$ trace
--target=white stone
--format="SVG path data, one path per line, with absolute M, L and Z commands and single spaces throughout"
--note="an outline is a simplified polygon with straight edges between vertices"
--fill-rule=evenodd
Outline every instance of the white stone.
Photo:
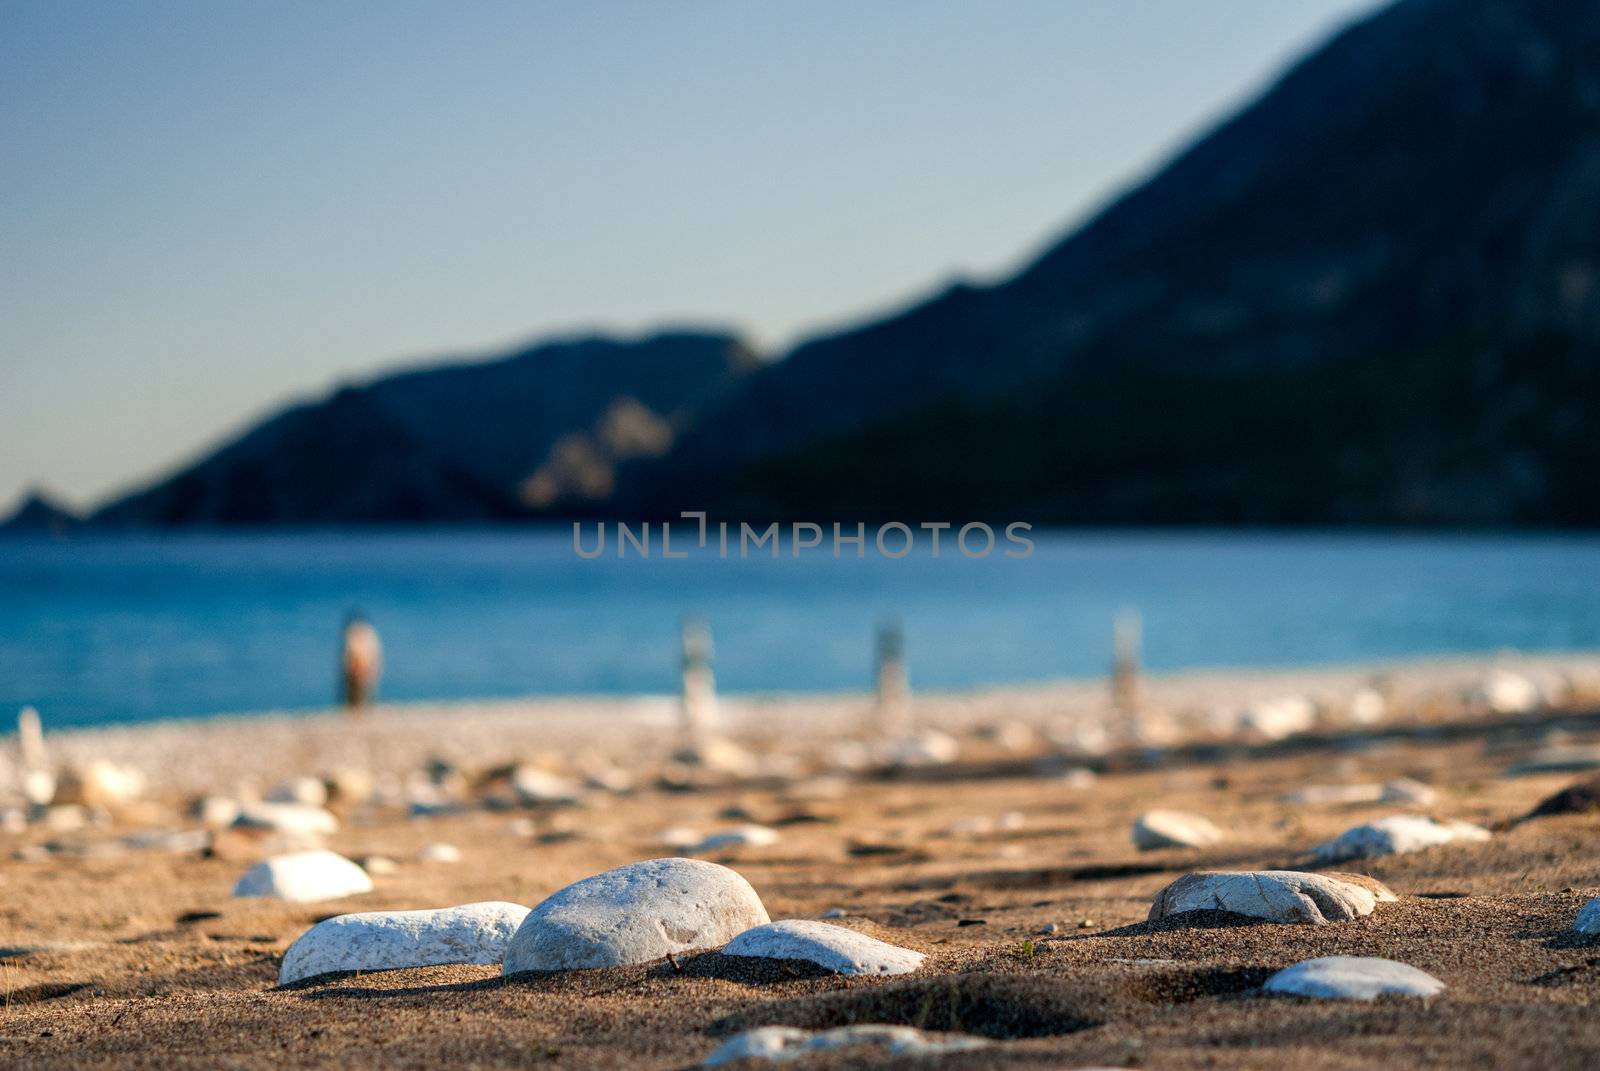
M 844 927 L 821 922 L 794 919 L 775 922 L 753 928 L 738 935 L 721 950 L 723 955 L 809 961 L 827 970 L 844 975 L 889 975 L 909 973 L 920 968 L 925 958 L 923 954 L 875 939 Z
M 1600 898 L 1589 900 L 1579 912 L 1574 927 L 1577 932 L 1585 934 L 1595 934 L 1600 933 Z
M 1170 847 L 1198 848 L 1215 844 L 1225 839 L 1222 831 L 1205 818 L 1185 812 L 1166 810 L 1153 810 L 1140 815 L 1132 827 L 1133 842 L 1139 850 L 1148 850 Z
M 705 838 L 701 832 L 691 827 L 681 826 L 673 826 L 661 831 L 656 838 L 658 844 L 664 847 L 682 850 L 690 849 L 702 842 Z
M 1468 702 L 1478 708 L 1496 714 L 1506 715 L 1527 713 L 1537 709 L 1540 703 L 1540 693 L 1536 684 L 1526 676 L 1504 669 L 1497 668 L 1488 672 L 1468 697 Z
M 1381 693 L 1371 688 L 1362 688 L 1352 695 L 1347 712 L 1350 721 L 1362 725 L 1372 725 L 1382 720 L 1387 714 L 1387 702 Z
M 987 1039 L 965 1036 L 928 1034 L 911 1027 L 885 1024 L 859 1024 L 818 1032 L 785 1026 L 767 1026 L 736 1035 L 713 1052 L 701 1066 L 713 1067 L 741 1060 L 762 1060 L 780 1062 L 824 1051 L 869 1045 L 884 1049 L 889 1057 L 921 1057 L 980 1048 L 990 1044 Z
M 323 807 L 328 801 L 327 787 L 321 779 L 308 776 L 301 776 L 292 778 L 273 786 L 264 797 L 267 802 L 300 804 L 316 807 Z
M 293 836 L 320 836 L 336 833 L 340 827 L 337 818 L 324 808 L 294 803 L 259 802 L 243 806 L 233 824 L 236 828 L 262 830 Z
M 561 889 L 534 908 L 513 937 L 507 951 L 503 972 L 565 970 L 642 963 L 691 949 L 720 947 L 742 931 L 771 921 L 757 894 L 743 877 L 731 869 L 703 860 L 671 858 L 645 861 L 614 868 Z
M 1091 769 L 1087 767 L 1072 767 L 1060 775 L 1059 782 L 1063 787 L 1074 789 L 1086 789 L 1094 786 L 1098 780 L 1098 775 Z
M 1397 900 L 1392 892 L 1376 880 L 1353 875 L 1308 873 L 1295 871 L 1238 871 L 1187 874 L 1162 890 L 1152 905 L 1148 917 L 1152 921 L 1189 911 L 1218 910 L 1284 923 L 1318 924 L 1334 921 L 1345 921 L 1372 913 L 1377 903 Z
M 1438 822 L 1428 817 L 1412 815 L 1394 815 L 1351 828 L 1333 840 L 1323 843 L 1313 850 L 1317 862 L 1324 863 L 1416 851 L 1456 841 L 1481 842 L 1490 839 L 1489 831 L 1472 824 L 1458 821 Z
M 1263 988 L 1268 992 L 1326 999 L 1370 1000 L 1384 993 L 1424 997 L 1436 995 L 1445 988 L 1442 982 L 1417 968 L 1391 960 L 1372 957 L 1329 956 L 1305 961 L 1279 971 L 1269 978 Z
M 346 914 L 318 923 L 299 937 L 284 954 L 278 983 L 282 985 L 323 974 L 350 971 L 372 971 L 459 963 L 496 965 L 502 961 L 507 944 L 530 910 L 526 907 L 506 902 L 482 902 L 441 909 Z
M 877 757 L 883 764 L 896 767 L 921 767 L 948 764 L 955 761 L 959 754 L 960 747 L 955 738 L 939 730 L 928 728 L 920 731 L 907 738 L 887 741 L 878 748 Z
M 457 847 L 448 843 L 439 842 L 426 845 L 418 851 L 418 858 L 420 862 L 439 864 L 452 864 L 461 862 L 462 854 Z
M 145 778 L 141 772 L 131 767 L 122 766 L 105 759 L 95 759 L 80 769 L 68 768 L 57 781 L 52 802 L 59 804 L 75 804 L 99 809 L 114 810 L 131 802 L 141 795 L 145 788 Z
M 366 871 L 353 862 L 333 852 L 318 850 L 276 856 L 256 865 L 239 880 L 233 891 L 234 897 L 263 897 L 301 903 L 324 901 L 372 891 L 374 886 Z
M 1438 792 L 1429 786 L 1409 778 L 1399 778 L 1383 784 L 1382 802 L 1414 804 L 1420 806 L 1430 806 L 1438 800 Z
M 381 855 L 372 855 L 359 860 L 360 865 L 371 876 L 384 876 L 396 873 L 400 869 L 397 861 L 389 857 Z
M 1384 795 L 1384 786 L 1376 783 L 1349 785 L 1317 785 L 1307 786 L 1283 797 L 1283 802 L 1295 805 L 1333 805 L 1380 802 Z
M 763 847 L 772 845 L 780 839 L 777 831 L 768 827 L 755 824 L 746 824 L 731 829 L 712 834 L 695 845 L 693 849 L 697 854 L 737 847 Z
M 581 786 L 576 782 L 533 766 L 519 765 L 511 773 L 510 781 L 513 789 L 523 802 L 532 804 L 547 803 L 574 803 L 581 799 L 583 792 Z
M 1280 739 L 1312 729 L 1316 720 L 1316 706 L 1310 699 L 1303 696 L 1284 696 L 1254 703 L 1246 710 L 1240 720 L 1241 727 L 1273 740 Z
M 210 828 L 225 828 L 234 824 L 241 814 L 241 807 L 238 801 L 229 797 L 211 795 L 202 797 L 193 804 L 192 813 L 202 824 Z

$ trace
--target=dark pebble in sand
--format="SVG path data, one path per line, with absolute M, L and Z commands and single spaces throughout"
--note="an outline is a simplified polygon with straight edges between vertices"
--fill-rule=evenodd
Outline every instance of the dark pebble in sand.
M 1600 776 L 1570 785 L 1542 801 L 1518 821 L 1526 821 L 1536 818 L 1564 814 L 1593 812 L 1600 809 Z
M 958 927 L 978 926 L 987 925 L 987 920 L 983 919 L 960 919 L 958 922 Z

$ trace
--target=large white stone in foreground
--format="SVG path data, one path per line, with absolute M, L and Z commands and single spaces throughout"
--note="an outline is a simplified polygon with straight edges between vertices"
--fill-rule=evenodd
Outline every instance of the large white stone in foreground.
M 1445 988 L 1444 984 L 1429 974 L 1409 965 L 1386 959 L 1370 957 L 1331 956 L 1304 961 L 1276 973 L 1267 980 L 1263 988 L 1268 992 L 1326 999 L 1370 1000 L 1385 993 L 1425 997 L 1436 995 Z
M 1140 815 L 1132 827 L 1132 837 L 1136 847 L 1142 851 L 1170 847 L 1206 847 L 1224 840 L 1223 832 L 1206 818 L 1189 813 L 1169 810 L 1153 810 Z
M 889 975 L 909 973 L 919 969 L 925 958 L 923 954 L 882 941 L 843 927 L 810 920 L 783 920 L 749 929 L 738 935 L 721 950 L 723 955 L 809 961 L 827 970 L 844 975 Z
M 1314 849 L 1314 858 L 1323 863 L 1416 851 L 1456 841 L 1481 842 L 1490 839 L 1489 831 L 1469 823 L 1459 821 L 1439 822 L 1427 817 L 1411 815 L 1394 815 L 1351 828 L 1333 840 L 1323 843 Z
M 908 1026 L 881 1024 L 860 1024 L 817 1032 L 786 1026 L 766 1026 L 736 1035 L 713 1052 L 703 1063 L 703 1067 L 713 1067 L 741 1060 L 785 1061 L 823 1051 L 870 1045 L 882 1050 L 889 1056 L 929 1056 L 978 1048 L 990 1044 L 986 1039 L 966 1036 L 928 1034 Z
M 366 871 L 355 863 L 331 851 L 317 850 L 276 856 L 254 866 L 239 881 L 232 892 L 235 897 L 258 897 L 305 903 L 335 899 L 372 891 L 374 886 Z
M 1586 903 L 1577 916 L 1574 927 L 1577 932 L 1589 935 L 1600 934 L 1600 898 L 1595 898 Z
M 621 866 L 567 886 L 533 908 L 512 939 L 504 963 L 504 973 L 579 969 L 641 963 L 693 949 L 720 947 L 742 931 L 771 921 L 756 892 L 743 877 L 729 868 L 702 860 L 669 857 Z
M 1224 911 L 1282 923 L 1314 924 L 1349 920 L 1372 913 L 1377 903 L 1397 900 L 1393 893 L 1374 879 L 1354 875 L 1309 873 L 1294 871 L 1244 871 L 1188 874 L 1159 892 L 1147 917 L 1151 921 L 1186 912 L 1204 910 Z
M 461 963 L 495 965 L 502 961 L 508 942 L 530 910 L 526 907 L 506 902 L 482 902 L 441 909 L 346 914 L 319 923 L 299 937 L 284 955 L 278 983 L 282 985 L 321 974 L 350 971 L 371 971 Z

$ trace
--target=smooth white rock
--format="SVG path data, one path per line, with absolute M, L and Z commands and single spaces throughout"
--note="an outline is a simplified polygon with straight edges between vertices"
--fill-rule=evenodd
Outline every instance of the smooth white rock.
M 1538 708 L 1541 699 L 1539 688 L 1531 679 L 1518 673 L 1503 669 L 1495 669 L 1488 672 L 1468 697 L 1469 703 L 1488 712 L 1503 715 L 1528 713 Z
M 1426 997 L 1435 995 L 1445 988 L 1442 982 L 1417 968 L 1391 960 L 1372 957 L 1329 956 L 1305 961 L 1279 971 L 1269 978 L 1263 988 L 1268 992 L 1327 999 L 1370 1000 L 1384 993 Z
M 1438 800 L 1438 792 L 1430 786 L 1409 778 L 1399 778 L 1383 784 L 1382 802 L 1414 804 L 1420 806 L 1430 806 Z
M 336 833 L 340 824 L 332 813 L 321 807 L 292 803 L 259 802 L 243 805 L 233 824 L 236 828 L 263 830 L 289 835 L 318 836 Z
M 1376 880 L 1352 875 L 1322 874 L 1293 871 L 1198 872 L 1178 879 L 1158 894 L 1147 917 L 1152 921 L 1189 911 L 1219 910 L 1282 923 L 1313 924 L 1349 920 L 1372 913 L 1378 902 L 1391 902 L 1398 898 Z
M 1350 721 L 1362 725 L 1372 725 L 1382 720 L 1388 712 L 1387 702 L 1381 693 L 1371 688 L 1363 688 L 1353 694 L 1346 711 Z
M 1577 932 L 1585 934 L 1595 934 L 1600 933 L 1600 898 L 1589 900 L 1579 912 L 1574 927 Z
M 875 939 L 844 927 L 816 921 L 794 919 L 775 922 L 753 928 L 738 935 L 722 949 L 722 955 L 809 961 L 835 973 L 846 975 L 889 975 L 909 973 L 920 968 L 925 958 L 923 954 Z
M 928 1034 L 911 1027 L 885 1024 L 859 1024 L 818 1032 L 785 1026 L 767 1026 L 739 1034 L 725 1042 L 706 1059 L 702 1066 L 713 1067 L 740 1060 L 757 1059 L 780 1062 L 819 1052 L 857 1046 L 870 1045 L 885 1049 L 888 1056 L 929 1056 L 984 1047 L 991 1043 L 987 1039 L 962 1036 Z
M 681 826 L 673 826 L 663 830 L 658 834 L 656 841 L 660 846 L 681 850 L 690 849 L 701 843 L 705 839 L 700 831 L 691 827 Z
M 769 846 L 779 841 L 779 832 L 768 827 L 755 824 L 746 824 L 731 829 L 712 834 L 701 841 L 693 847 L 693 852 L 702 853 L 739 846 L 757 847 Z
M 1203 847 L 1215 844 L 1224 839 L 1224 833 L 1204 817 L 1184 812 L 1165 810 L 1153 810 L 1140 815 L 1132 827 L 1132 836 L 1135 846 L 1142 851 L 1168 847 Z
M 1348 829 L 1338 837 L 1314 848 L 1314 855 L 1318 862 L 1324 863 L 1416 851 L 1456 841 L 1481 842 L 1490 839 L 1489 831 L 1466 822 L 1452 821 L 1441 823 L 1427 817 L 1412 815 L 1393 815 Z
M 757 894 L 740 874 L 724 866 L 701 860 L 668 857 L 618 867 L 567 886 L 537 905 L 524 921 L 508 947 L 503 973 L 578 969 L 650 962 L 672 953 L 718 947 L 745 930 L 771 921 Z
M 1316 707 L 1311 700 L 1303 696 L 1284 696 L 1255 703 L 1246 710 L 1240 720 L 1241 727 L 1273 740 L 1280 739 L 1312 729 L 1316 720 Z
M 577 782 L 533 766 L 519 765 L 512 771 L 510 779 L 512 788 L 524 803 L 574 803 L 581 799 L 583 794 L 582 787 Z
M 1313 785 L 1305 787 L 1282 797 L 1284 803 L 1296 805 L 1332 805 L 1379 802 L 1384 797 L 1384 786 L 1376 783 L 1348 785 Z
M 399 869 L 399 863 L 390 857 L 380 855 L 373 855 L 360 859 L 359 863 L 368 874 L 374 876 L 383 876 L 396 873 Z
M 299 937 L 284 955 L 278 983 L 282 985 L 320 974 L 348 971 L 372 971 L 459 963 L 496 965 L 502 961 L 507 943 L 530 910 L 526 907 L 508 902 L 482 902 L 441 909 L 346 914 L 318 923 Z
M 241 812 L 241 807 L 238 801 L 230 797 L 210 795 L 201 798 L 193 804 L 192 813 L 202 824 L 210 828 L 225 828 L 234 824 Z
M 1094 786 L 1098 780 L 1098 775 L 1091 769 L 1087 767 L 1072 767 L 1061 774 L 1058 780 L 1063 787 L 1075 789 L 1086 789 Z
M 448 843 L 439 842 L 426 845 L 418 851 L 418 860 L 425 863 L 448 864 L 460 863 L 462 856 L 460 850 L 455 846 Z
M 353 862 L 331 851 L 317 850 L 276 856 L 254 866 L 239 881 L 232 892 L 235 897 L 261 897 L 303 903 L 335 899 L 372 891 L 374 886 L 366 871 Z
M 318 807 L 324 806 L 328 801 L 327 787 L 321 779 L 308 776 L 295 777 L 275 785 L 265 794 L 265 801 L 272 803 L 290 803 Z
M 939 730 L 929 728 L 924 729 L 905 739 L 885 741 L 877 749 L 877 758 L 883 764 L 896 767 L 920 767 L 949 764 L 955 761 L 959 754 L 960 746 L 955 738 Z

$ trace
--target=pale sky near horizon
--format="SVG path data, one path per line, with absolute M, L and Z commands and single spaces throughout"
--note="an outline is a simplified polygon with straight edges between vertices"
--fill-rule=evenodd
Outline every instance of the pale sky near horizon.
M 486 355 L 540 335 L 596 327 L 632 333 L 663 323 L 730 326 L 775 351 L 808 334 L 897 306 L 959 275 L 986 281 L 1011 271 L 1120 189 L 1251 95 L 1335 28 L 1375 7 L 1372 0 L 1140 0 L 740 3 L 319 2 L 0 0 L 0 510 L 35 483 L 81 506 L 167 470 L 288 400 L 422 358 Z

